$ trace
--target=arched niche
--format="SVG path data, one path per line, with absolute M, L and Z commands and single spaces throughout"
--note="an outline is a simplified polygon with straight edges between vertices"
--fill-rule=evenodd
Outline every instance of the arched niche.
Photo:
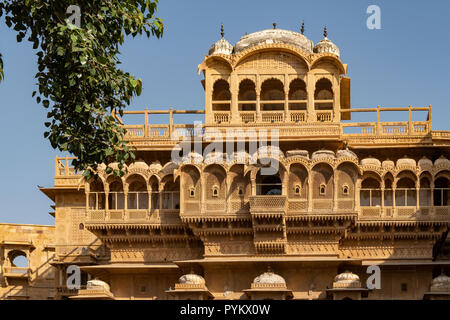
M 289 198 L 296 199 L 308 199 L 308 172 L 306 168 L 301 164 L 297 163 L 290 164 L 289 173 L 288 196 Z
M 220 165 L 214 164 L 206 167 L 203 171 L 204 179 L 206 186 L 205 185 L 206 191 L 206 200 L 212 201 L 217 200 L 225 200 L 226 194 L 226 173 L 224 169 Z
M 311 178 L 312 184 L 312 193 L 313 199 L 328 200 L 332 200 L 334 192 L 333 191 L 333 168 L 329 164 L 325 163 L 319 163 L 314 166 L 311 171 L 312 179 Z
M 187 201 L 201 201 L 201 190 L 200 173 L 196 167 L 191 165 L 186 165 L 181 168 L 181 179 L 182 187 L 180 192 L 183 192 L 184 199 Z

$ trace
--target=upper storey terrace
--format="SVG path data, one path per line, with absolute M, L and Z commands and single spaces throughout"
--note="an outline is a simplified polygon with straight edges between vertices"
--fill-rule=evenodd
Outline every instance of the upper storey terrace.
M 327 31 L 324 32 L 324 39 L 315 45 L 301 33 L 273 28 L 246 35 L 233 46 L 226 40 L 222 28 L 222 38 L 212 46 L 197 70 L 205 76 L 202 82 L 205 92 L 205 108 L 200 110 L 160 110 L 124 111 L 125 119 L 118 118 L 127 130 L 127 138 L 139 149 L 163 147 L 172 147 L 184 136 L 202 136 L 205 142 L 207 130 L 219 130 L 225 135 L 227 129 L 278 128 L 280 141 L 305 140 L 330 140 L 346 142 L 353 147 L 373 147 L 374 142 L 381 145 L 407 146 L 412 145 L 435 145 L 450 140 L 450 132 L 436 132 L 431 130 L 431 106 L 412 107 L 406 106 L 391 108 L 378 107 L 366 108 L 351 108 L 350 97 L 350 79 L 347 75 L 347 65 L 341 62 L 339 48 L 327 38 Z M 194 124 L 175 124 L 174 118 L 185 114 L 201 114 L 205 123 L 194 128 Z M 404 121 L 388 122 L 381 121 L 382 115 L 391 111 L 404 111 L 405 117 Z M 373 122 L 350 122 L 353 113 L 370 112 L 373 116 Z M 142 114 L 142 124 L 128 125 L 126 117 L 130 114 Z M 152 124 L 152 117 L 158 114 L 167 114 L 168 118 L 166 124 Z M 427 113 L 420 119 L 416 119 L 415 113 Z

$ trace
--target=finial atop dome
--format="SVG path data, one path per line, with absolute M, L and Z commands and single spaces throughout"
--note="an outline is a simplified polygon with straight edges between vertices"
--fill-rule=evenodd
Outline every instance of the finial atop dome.
M 276 29 L 277 25 L 277 23 L 273 23 L 273 29 Z
M 304 21 L 302 21 L 302 23 L 301 30 L 300 30 L 302 35 L 304 35 L 305 27 Z
M 335 55 L 340 58 L 340 52 L 338 47 L 326 37 L 328 36 L 327 28 L 325 25 L 323 36 L 324 34 L 324 39 L 323 39 L 314 47 L 313 51 L 316 53 L 330 53 Z
M 210 51 L 209 49 L 209 54 L 224 54 L 228 55 L 232 53 L 233 49 L 233 47 L 224 37 L 224 28 L 222 23 L 221 25 L 220 31 L 221 37 L 221 39 L 211 46 Z

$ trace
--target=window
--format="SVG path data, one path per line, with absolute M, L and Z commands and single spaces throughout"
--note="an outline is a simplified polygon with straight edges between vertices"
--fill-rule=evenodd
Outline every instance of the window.
M 319 190 L 319 194 L 321 195 L 325 195 L 326 191 L 326 186 L 323 184 L 321 184 Z
M 402 292 L 406 292 L 407 290 L 407 283 L 402 283 L 401 286 L 401 290 Z
M 345 184 L 342 188 L 342 191 L 343 195 L 349 195 L 349 187 L 346 185 Z
M 189 191 L 189 195 L 191 198 L 195 197 L 195 192 L 194 188 L 190 188 Z
M 212 190 L 212 196 L 214 197 L 218 197 L 218 192 L 219 194 L 218 190 L 218 187 L 216 186 L 214 186 Z
M 238 189 L 238 195 L 241 196 L 244 194 L 243 189 L 244 188 L 240 187 Z
M 140 293 L 142 294 L 146 293 L 146 287 L 147 286 L 143 285 L 141 286 L 140 287 Z
M 84 230 L 84 225 L 85 224 L 81 223 L 79 225 L 79 230 Z
M 294 189 L 295 193 L 295 195 L 299 196 L 301 192 L 301 188 L 300 185 L 296 185 Z

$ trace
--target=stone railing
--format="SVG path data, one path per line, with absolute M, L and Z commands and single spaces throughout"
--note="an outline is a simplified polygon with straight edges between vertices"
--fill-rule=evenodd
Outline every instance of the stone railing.
M 229 123 L 230 119 L 230 112 L 227 111 L 223 111 L 219 112 L 217 111 L 213 113 L 213 119 L 214 123 L 219 124 L 224 124 Z
M 261 121 L 264 123 L 279 123 L 284 122 L 284 111 L 262 111 L 261 114 Z
M 333 111 L 329 110 L 331 111 L 316 111 L 316 120 L 319 122 L 332 122 L 333 118 Z
M 424 206 L 418 208 L 414 206 L 384 207 L 377 206 L 375 207 L 369 207 L 361 206 L 360 211 L 359 218 L 363 220 L 443 220 L 447 221 L 450 220 L 450 206 Z
M 296 123 L 302 122 L 306 122 L 306 111 L 290 111 L 290 121 Z

